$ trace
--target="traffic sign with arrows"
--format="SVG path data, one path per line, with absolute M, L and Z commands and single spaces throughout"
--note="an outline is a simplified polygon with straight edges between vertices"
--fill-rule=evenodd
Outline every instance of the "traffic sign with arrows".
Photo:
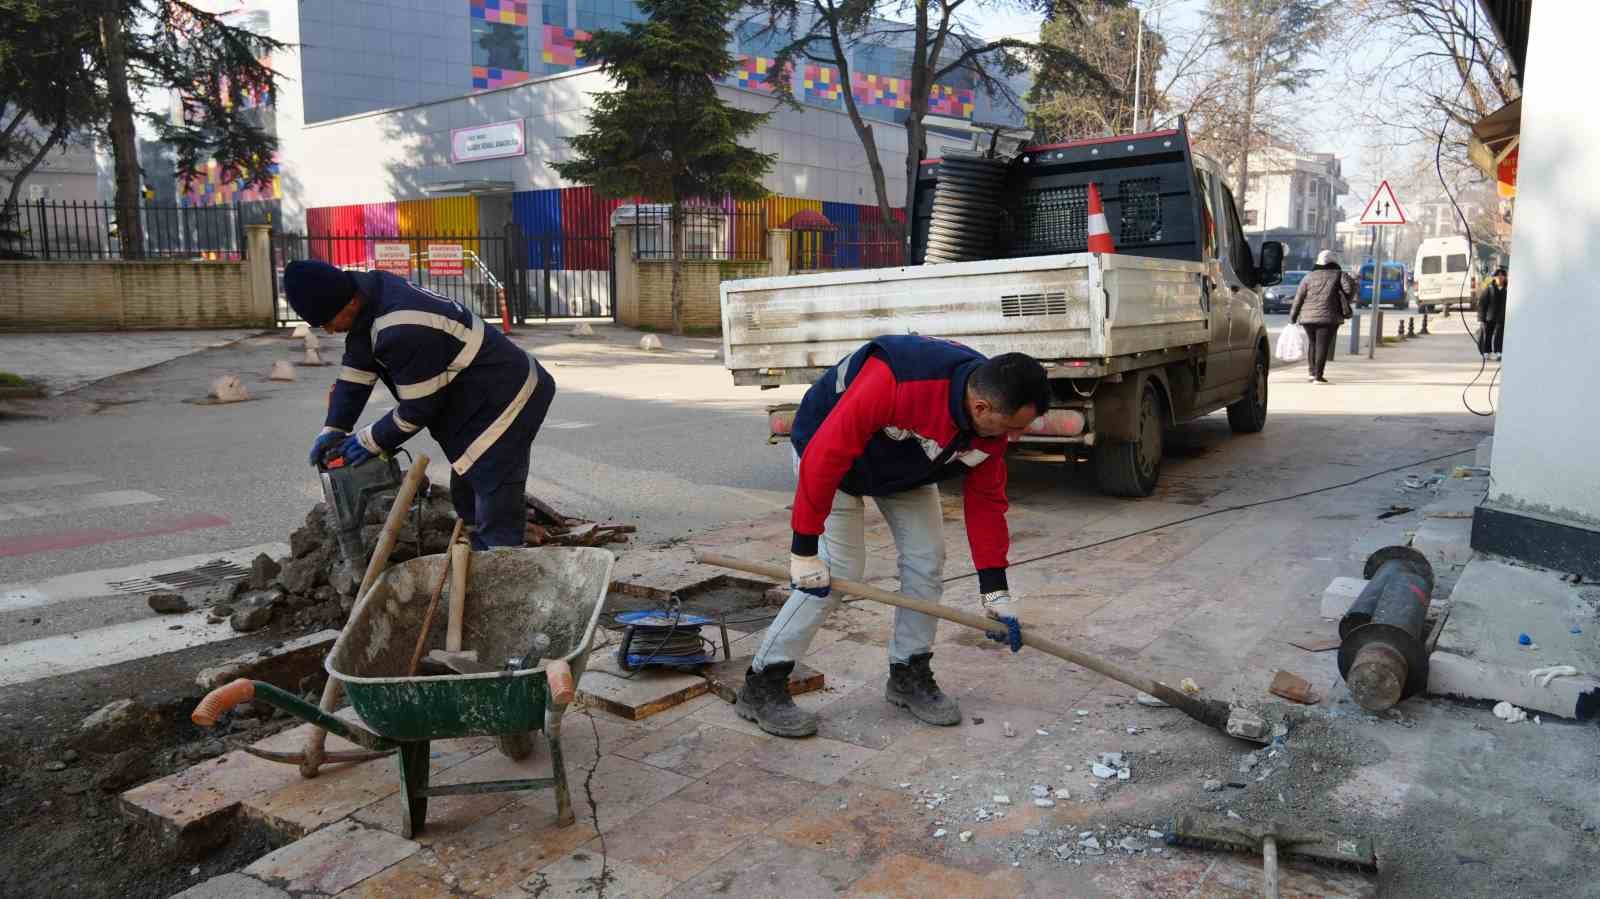
M 1387 180 L 1383 180 L 1369 201 L 1360 219 L 1361 225 L 1406 225 L 1405 215 Z

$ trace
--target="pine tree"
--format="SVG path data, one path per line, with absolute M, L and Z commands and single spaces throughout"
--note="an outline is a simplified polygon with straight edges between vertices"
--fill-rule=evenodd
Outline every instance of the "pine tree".
M 683 205 L 686 200 L 731 195 L 738 199 L 759 199 L 768 193 L 760 180 L 777 158 L 743 146 L 739 140 L 759 127 L 771 114 L 734 108 L 719 97 L 715 83 L 733 71 L 735 60 L 728 50 L 730 18 L 742 7 L 738 0 L 638 0 L 645 19 L 616 30 L 599 30 L 578 45 L 584 57 L 598 60 L 600 69 L 621 89 L 595 94 L 587 132 L 567 139 L 576 157 L 552 165 L 563 178 L 590 186 L 610 198 L 640 197 L 669 205 L 672 259 L 671 304 L 674 334 L 683 334 Z

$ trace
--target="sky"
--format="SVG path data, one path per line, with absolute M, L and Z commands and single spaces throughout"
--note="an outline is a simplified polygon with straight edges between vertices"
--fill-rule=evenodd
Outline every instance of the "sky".
M 1357 217 L 1381 179 L 1403 177 L 1403 154 L 1374 148 L 1388 137 L 1353 125 L 1352 91 L 1344 76 L 1345 63 L 1376 64 L 1384 48 L 1337 45 L 1325 47 L 1318 65 L 1326 72 L 1301 93 L 1311 110 L 1306 128 L 1315 138 L 1308 150 L 1338 154 L 1351 191 L 1339 201 L 1350 217 Z M 969 18 L 969 23 L 985 37 L 1037 35 L 1042 16 L 998 3 Z M 1189 29 L 1198 27 L 1206 0 L 1140 0 L 1135 4 L 1147 10 L 1147 22 L 1154 27 Z M 1409 147 L 1413 159 L 1425 155 L 1431 157 L 1433 146 Z M 1404 206 L 1408 199 L 1401 195 L 1400 201 Z

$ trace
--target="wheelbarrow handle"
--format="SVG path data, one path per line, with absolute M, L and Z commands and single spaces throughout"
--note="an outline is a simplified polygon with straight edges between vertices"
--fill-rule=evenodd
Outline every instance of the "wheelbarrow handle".
M 266 682 L 241 678 L 217 688 L 204 697 L 191 714 L 191 720 L 198 725 L 208 727 L 214 726 L 222 715 L 243 702 L 259 699 L 358 745 L 370 750 L 381 752 L 395 750 L 398 744 L 329 713 L 291 693 Z
M 545 672 L 550 696 L 556 705 L 565 706 L 571 703 L 575 697 L 575 681 L 569 665 L 564 659 L 545 659 Z

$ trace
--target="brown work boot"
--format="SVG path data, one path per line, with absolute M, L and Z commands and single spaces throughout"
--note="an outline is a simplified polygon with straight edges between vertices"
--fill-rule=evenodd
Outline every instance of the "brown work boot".
M 816 734 L 818 724 L 816 716 L 797 707 L 788 691 L 788 681 L 794 669 L 793 661 L 769 665 L 761 672 L 747 671 L 744 684 L 737 696 L 736 713 L 742 718 L 755 722 L 764 731 L 772 735 L 789 738 L 807 737 Z
M 922 721 L 939 726 L 952 726 L 961 723 L 961 714 L 957 702 L 944 694 L 935 680 L 930 667 L 932 652 L 911 656 L 905 664 L 892 663 L 884 697 L 890 704 L 905 708 Z

